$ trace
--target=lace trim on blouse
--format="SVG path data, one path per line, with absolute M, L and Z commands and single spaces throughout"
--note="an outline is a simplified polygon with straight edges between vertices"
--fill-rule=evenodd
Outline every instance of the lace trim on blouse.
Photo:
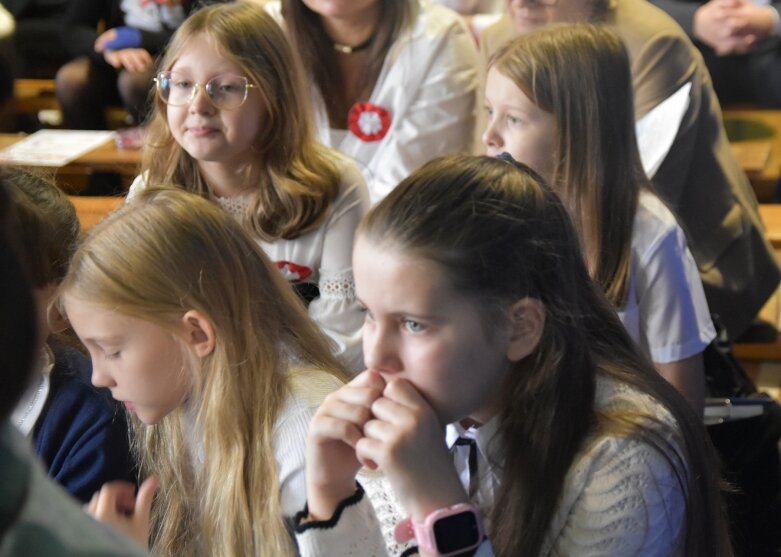
M 351 301 L 355 300 L 355 285 L 352 271 L 346 271 L 327 277 L 321 277 L 319 284 L 320 297 L 323 299 L 334 299 L 342 301 Z
M 250 201 L 250 195 L 241 195 L 239 196 L 234 196 L 228 197 L 216 196 L 212 199 L 218 204 L 234 218 L 240 221 L 248 206 Z

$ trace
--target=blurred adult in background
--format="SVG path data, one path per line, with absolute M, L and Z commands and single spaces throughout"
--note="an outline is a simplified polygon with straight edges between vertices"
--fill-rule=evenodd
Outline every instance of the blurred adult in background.
M 701 56 L 681 28 L 662 10 L 643 0 L 544 0 L 537 2 L 505 0 L 506 12 L 500 21 L 485 31 L 480 45 L 484 59 L 512 37 L 552 23 L 586 21 L 602 24 L 616 31 L 627 47 L 632 72 L 636 120 L 641 121 L 677 92 L 685 93 L 683 109 L 661 123 L 661 129 L 637 129 L 642 157 L 644 142 L 664 133 L 670 134 L 669 148 L 655 171 L 649 173 L 657 192 L 677 217 L 684 230 L 704 284 L 708 305 L 724 325 L 731 338 L 736 338 L 746 331 L 765 302 L 775 290 L 781 277 L 772 249 L 765 236 L 753 190 L 731 151 L 723 126 L 720 106 Z
M 173 32 L 196 7 L 209 2 L 185 0 L 70 0 L 61 28 L 61 35 L 71 58 L 57 73 L 56 83 L 57 96 L 62 108 L 65 127 L 75 129 L 106 129 L 105 108 L 112 105 L 123 105 L 136 125 L 144 121 L 148 108 L 156 55 L 164 48 Z M 105 31 L 99 32 L 99 25 L 105 27 Z
M 2 4 L 16 20 L 16 28 L 12 38 L 14 75 L 18 77 L 52 79 L 61 65 L 69 60 L 68 52 L 60 34 L 64 14 L 71 0 L 3 0 Z
M 769 107 L 781 107 L 781 19 L 780 15 L 781 3 L 763 0 L 651 0 L 653 4 L 663 9 L 681 25 L 702 52 L 714 83 L 714 87 L 722 104 L 739 103 L 755 103 Z
M 377 202 L 418 166 L 439 155 L 469 151 L 474 132 L 477 85 L 477 53 L 463 18 L 442 6 L 418 0 L 282 0 L 265 6 L 285 27 L 311 79 L 317 126 L 321 141 L 352 157 L 361 165 L 373 203 Z
M 494 23 L 498 20 L 501 14 L 503 6 L 502 0 L 439 0 L 440 3 L 457 12 L 464 16 L 475 39 L 479 43 L 479 38 L 485 28 Z

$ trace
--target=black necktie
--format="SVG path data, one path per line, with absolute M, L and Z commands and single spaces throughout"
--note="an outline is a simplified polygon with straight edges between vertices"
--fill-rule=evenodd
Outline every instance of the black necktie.
M 451 454 L 456 451 L 456 447 L 463 446 L 468 446 L 469 448 L 468 462 L 469 478 L 469 483 L 468 494 L 471 501 L 476 494 L 478 489 L 477 453 L 477 447 L 476 442 L 473 438 L 458 437 L 453 445 L 451 449 Z

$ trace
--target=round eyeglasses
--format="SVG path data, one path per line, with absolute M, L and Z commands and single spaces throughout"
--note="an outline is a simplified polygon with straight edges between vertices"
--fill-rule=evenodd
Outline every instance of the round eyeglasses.
M 165 71 L 157 74 L 154 80 L 157 92 L 162 101 L 171 106 L 179 107 L 189 105 L 195 97 L 198 89 L 203 86 L 210 104 L 219 109 L 226 110 L 236 109 L 241 106 L 246 100 L 249 88 L 255 87 L 246 77 L 229 74 L 222 74 L 214 77 L 204 84 L 193 81 L 187 75 L 177 72 Z

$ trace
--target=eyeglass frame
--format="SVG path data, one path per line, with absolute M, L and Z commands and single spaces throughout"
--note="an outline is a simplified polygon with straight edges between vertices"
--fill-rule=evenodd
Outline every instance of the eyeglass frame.
M 234 110 L 240 108 L 247 100 L 249 89 L 258 87 L 255 84 L 251 83 L 247 77 L 229 73 L 220 74 L 211 78 L 205 83 L 194 81 L 191 93 L 187 101 L 182 104 L 172 104 L 164 98 L 161 89 L 161 82 L 163 74 L 168 74 L 169 78 L 173 74 L 179 74 L 182 72 L 175 72 L 171 70 L 167 70 L 158 72 L 153 79 L 157 95 L 163 103 L 168 106 L 179 107 L 189 106 L 195 98 L 198 90 L 202 87 L 206 94 L 206 98 L 213 107 L 219 110 Z M 230 75 L 242 79 L 245 83 L 244 96 L 241 102 L 234 107 L 228 108 L 224 108 L 217 105 L 209 92 L 208 85 L 215 79 L 225 75 Z

